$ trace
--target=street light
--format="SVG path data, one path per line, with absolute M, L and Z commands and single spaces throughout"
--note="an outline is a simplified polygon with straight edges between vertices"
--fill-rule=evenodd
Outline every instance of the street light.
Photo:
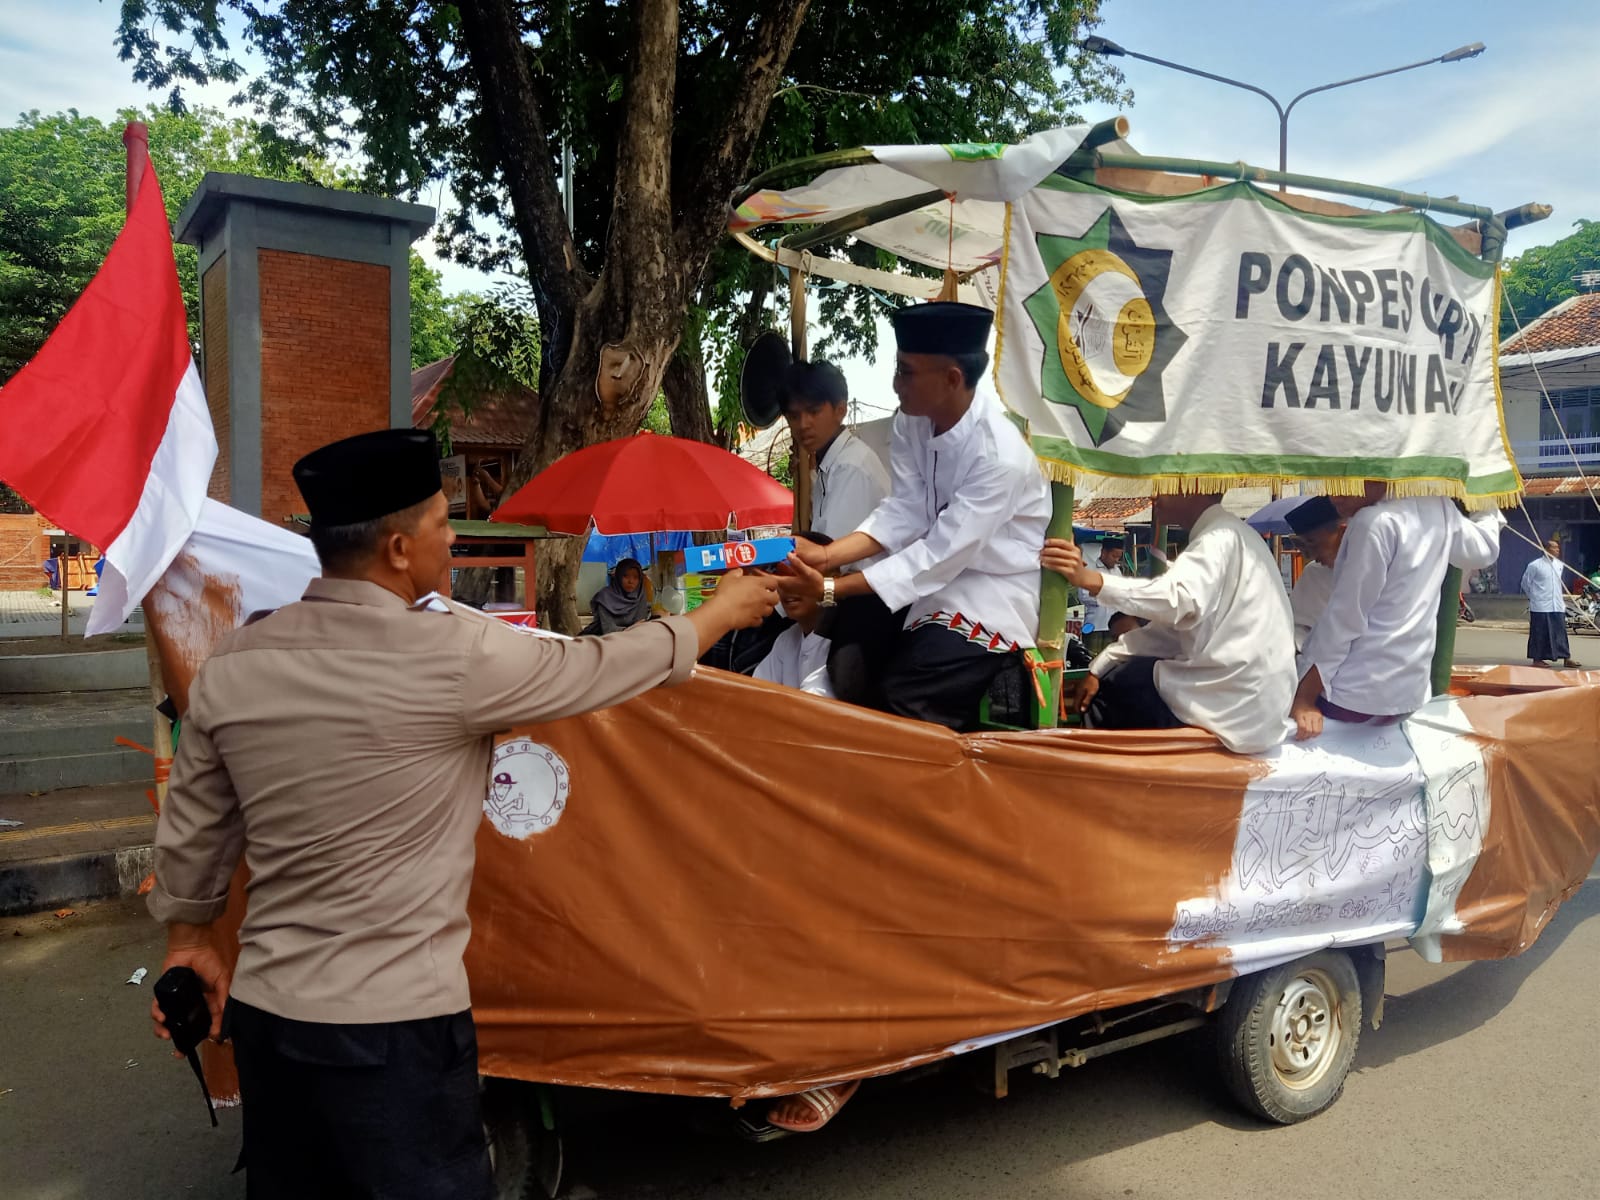
M 1192 67 L 1129 50 L 1110 40 L 1099 36 L 1089 36 L 1082 45 L 1089 53 L 1109 57 L 1130 57 L 1253 92 L 1267 99 L 1279 115 L 1279 173 L 1287 173 L 1287 135 L 1289 115 L 1299 101 L 1313 94 L 1438 63 L 1453 63 L 1476 57 L 1487 49 L 1483 43 L 1477 42 L 1463 46 L 1433 58 L 1310 88 L 1297 95 L 1286 105 L 1281 104 L 1272 94 L 1257 86 Z

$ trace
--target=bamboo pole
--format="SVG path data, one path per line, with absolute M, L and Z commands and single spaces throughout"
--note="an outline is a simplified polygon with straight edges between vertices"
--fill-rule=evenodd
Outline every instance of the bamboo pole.
M 1391 205 L 1485 221 L 1491 221 L 1495 215 L 1491 208 L 1433 196 L 1323 177 L 1276 171 L 1237 162 L 1232 163 L 1171 157 L 1105 153 L 1095 155 L 1093 166 L 1175 174 L 1212 176 L 1252 182 L 1282 184 L 1300 189 L 1380 201 Z
M 167 694 L 155 639 L 149 627 L 147 607 L 145 613 L 145 642 L 148 678 L 151 697 L 153 770 L 156 804 L 158 809 L 164 804 L 167 792 L 167 766 L 173 753 L 172 726 L 159 707 Z M 125 209 L 130 213 L 142 182 L 148 155 L 149 128 L 142 122 L 132 121 L 125 125 L 122 138 L 125 148 Z M 148 596 L 142 603 L 148 604 Z
M 58 579 L 61 589 L 61 638 L 66 639 L 70 636 L 69 625 L 69 601 L 70 593 L 68 573 L 69 569 L 69 556 L 67 550 L 69 536 L 64 529 L 61 545 L 61 552 L 58 558 Z
M 792 529 L 796 532 L 810 529 L 812 511 L 811 455 L 796 442 L 792 442 L 790 461 L 794 485 L 795 504 Z M 790 299 L 791 350 L 795 362 L 805 361 L 807 353 L 805 270 L 791 268 L 788 273 Z
M 1051 664 L 1046 675 L 1044 711 L 1040 714 L 1039 727 L 1052 728 L 1059 724 L 1060 702 L 1065 644 L 1065 626 L 1069 587 L 1066 579 L 1053 571 L 1042 568 L 1038 649 L 1045 662 Z M 1047 537 L 1072 539 L 1075 495 L 1072 485 L 1053 482 L 1050 486 L 1052 511 L 1047 530 Z

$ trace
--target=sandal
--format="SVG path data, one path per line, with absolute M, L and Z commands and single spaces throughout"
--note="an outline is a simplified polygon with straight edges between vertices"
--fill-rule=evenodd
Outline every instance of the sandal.
M 846 1083 L 816 1088 L 778 1101 L 768 1112 L 767 1123 L 774 1128 L 794 1133 L 808 1133 L 820 1130 L 833 1118 L 860 1087 L 860 1079 Z M 799 1111 L 788 1117 L 781 1115 L 783 1110 L 792 1106 Z

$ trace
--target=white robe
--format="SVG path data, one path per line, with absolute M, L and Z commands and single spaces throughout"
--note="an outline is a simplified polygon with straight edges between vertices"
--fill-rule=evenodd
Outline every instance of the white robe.
M 827 670 L 827 660 L 830 647 L 829 640 L 817 633 L 805 634 L 797 623 L 784 630 L 752 673 L 754 678 L 766 680 L 816 695 L 831 698 L 833 694 Z
M 812 472 L 812 529 L 836 540 L 857 529 L 889 492 L 889 474 L 875 453 L 848 429 L 841 429 Z
M 1013 642 L 1030 647 L 1037 641 L 1040 587 L 1040 557 L 1051 509 L 1049 487 L 1029 446 L 986 381 L 979 386 L 968 411 L 955 426 L 936 437 L 931 419 L 895 414 L 891 443 L 891 493 L 858 528 L 881 544 L 889 554 L 862 571 L 875 593 L 892 611 L 908 606 L 907 626 L 932 613 L 960 614 Z
M 1298 664 L 1301 677 L 1314 665 L 1320 672 L 1324 696 L 1333 704 L 1372 716 L 1413 713 L 1429 698 L 1441 587 L 1450 564 L 1467 569 L 1488 566 L 1497 559 L 1503 516 L 1495 509 L 1466 518 L 1444 497 L 1388 499 L 1359 510 L 1349 521 L 1336 561 L 1328 605 L 1306 642 Z
M 1195 521 L 1188 546 L 1164 574 L 1145 580 L 1106 575 L 1098 598 L 1105 607 L 1149 620 L 1152 624 L 1130 631 L 1100 654 L 1089 669 L 1098 677 L 1120 661 L 1143 656 L 1160 658 L 1153 675 L 1157 690 L 1177 719 L 1215 734 L 1232 751 L 1255 754 L 1281 742 L 1293 731 L 1288 715 L 1296 682 L 1291 610 L 1276 563 L 1259 533 L 1218 505 L 1212 505 Z
M 1296 653 L 1302 649 L 1312 629 L 1326 608 L 1332 590 L 1333 570 L 1313 560 L 1304 566 L 1291 594 L 1291 606 L 1293 614 Z
M 1526 566 L 1520 585 L 1522 591 L 1529 597 L 1529 611 L 1537 613 L 1561 613 L 1565 611 L 1565 598 L 1562 586 L 1564 575 L 1568 569 L 1558 563 L 1546 553 L 1541 553 L 1540 557 L 1534 559 Z

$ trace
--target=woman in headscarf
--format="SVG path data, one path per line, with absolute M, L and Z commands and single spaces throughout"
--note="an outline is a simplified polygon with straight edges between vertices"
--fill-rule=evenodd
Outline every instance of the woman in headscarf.
M 614 566 L 608 585 L 595 593 L 591 601 L 592 622 L 581 632 L 586 635 L 605 634 L 627 628 L 650 617 L 651 606 L 645 591 L 642 567 L 636 559 L 623 558 Z

